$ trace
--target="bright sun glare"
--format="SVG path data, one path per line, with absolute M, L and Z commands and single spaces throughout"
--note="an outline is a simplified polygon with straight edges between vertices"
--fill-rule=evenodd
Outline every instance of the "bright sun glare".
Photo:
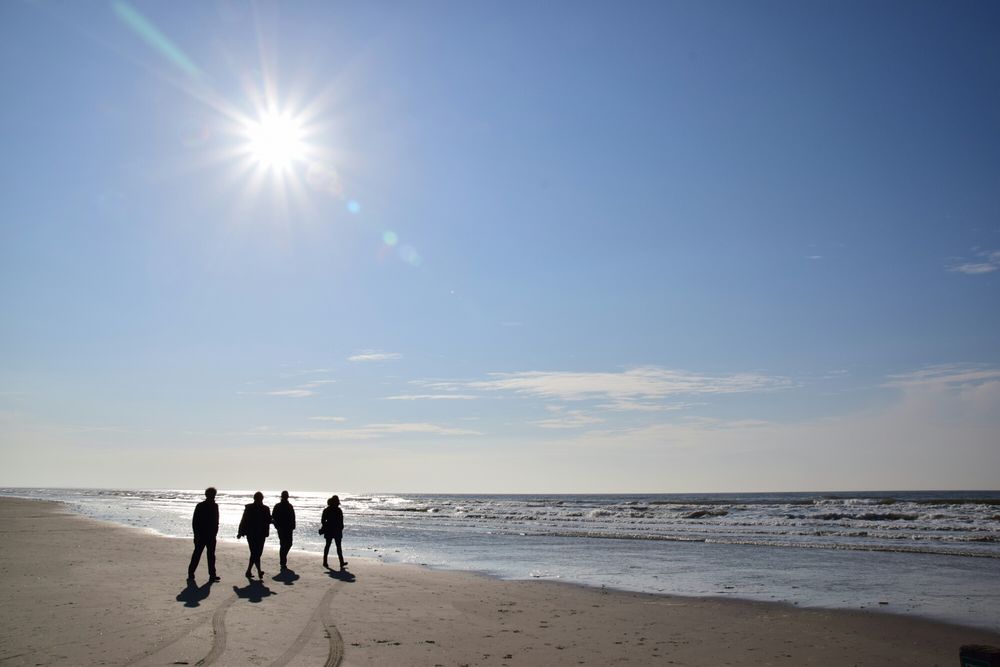
M 283 169 L 305 157 L 305 147 L 302 124 L 291 115 L 269 112 L 262 115 L 258 121 L 249 123 L 247 127 L 248 148 L 252 159 L 262 166 L 277 169 Z

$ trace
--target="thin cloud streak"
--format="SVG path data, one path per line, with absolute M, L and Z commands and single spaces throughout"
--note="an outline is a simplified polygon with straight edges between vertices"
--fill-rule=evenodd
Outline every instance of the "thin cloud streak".
M 312 440 L 364 440 L 385 438 L 393 436 L 422 435 L 449 436 L 479 436 L 484 434 L 477 431 L 446 426 L 429 423 L 377 423 L 351 429 L 299 430 L 286 433 L 287 436 Z
M 318 380 L 314 381 L 311 381 L 304 384 L 300 385 L 300 388 L 305 389 L 319 388 L 324 385 L 336 383 L 336 380 Z
M 893 388 L 909 388 L 935 386 L 951 386 L 971 384 L 976 384 L 1000 381 L 1000 369 L 958 364 L 930 366 L 911 373 L 888 376 L 888 380 L 881 386 Z
M 590 415 L 578 410 L 573 410 L 552 418 L 532 422 L 533 424 L 542 428 L 551 429 L 575 429 L 602 423 L 606 420 Z
M 265 392 L 266 395 L 271 396 L 298 398 L 303 398 L 316 395 L 316 392 L 309 389 L 298 388 L 296 389 L 277 390 L 273 391 Z
M 612 403 L 601 404 L 596 406 L 601 409 L 616 412 L 659 412 L 684 410 L 699 405 L 703 405 L 703 403 L 651 403 L 626 400 L 617 400 Z
M 353 362 L 386 361 L 402 359 L 402 354 L 396 353 L 382 352 L 374 350 L 362 350 L 355 354 L 348 357 L 348 361 Z
M 1000 270 L 1000 251 L 982 251 L 975 254 L 978 260 L 966 261 L 948 267 L 949 271 L 962 273 L 968 275 L 978 275 L 990 273 Z
M 477 396 L 465 394 L 413 394 L 409 395 L 403 395 L 387 396 L 382 400 L 403 400 L 407 401 L 426 400 L 479 400 Z
M 428 388 L 446 390 L 474 389 L 489 392 L 507 392 L 568 401 L 604 398 L 614 402 L 623 401 L 622 405 L 636 404 L 673 396 L 727 394 L 768 391 L 792 387 L 793 383 L 789 378 L 750 373 L 723 375 L 706 375 L 651 366 L 645 366 L 618 372 L 558 372 L 532 371 L 512 373 L 492 373 L 489 380 L 461 382 L 431 382 L 423 384 Z
M 293 388 L 287 389 L 275 390 L 264 392 L 264 395 L 273 396 L 297 398 L 304 398 L 317 395 L 316 389 L 318 389 L 325 385 L 335 383 L 335 380 L 316 380 L 304 383 Z

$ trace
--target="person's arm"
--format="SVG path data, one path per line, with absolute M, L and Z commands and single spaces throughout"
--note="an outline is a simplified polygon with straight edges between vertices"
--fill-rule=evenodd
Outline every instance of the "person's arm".
M 248 513 L 248 509 L 245 507 L 243 515 L 240 522 L 238 530 L 237 539 L 242 538 L 246 534 L 245 530 L 247 526 Z
M 295 531 L 296 527 L 296 523 L 294 507 L 291 507 L 289 511 L 290 521 L 290 529 Z

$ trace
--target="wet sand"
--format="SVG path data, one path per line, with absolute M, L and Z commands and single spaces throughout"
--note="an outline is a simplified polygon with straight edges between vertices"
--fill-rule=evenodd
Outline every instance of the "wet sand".
M 223 581 L 209 585 L 204 557 L 194 586 L 185 582 L 192 541 L 163 537 L 74 515 L 57 503 L 0 498 L 0 663 L 7 665 L 445 665 L 603 665 L 607 664 L 746 665 L 957 665 L 960 644 L 973 643 L 1000 645 L 1000 634 L 889 614 L 801 609 L 778 604 L 623 593 L 548 582 L 509 582 L 466 573 L 442 572 L 351 557 L 349 537 L 344 541 L 349 570 L 342 573 L 323 570 L 319 555 L 292 551 L 289 562 L 293 576 L 277 577 L 277 551 L 269 548 L 264 554 L 265 580 L 248 583 L 243 576 L 247 561 L 246 544 L 219 543 L 218 568 Z

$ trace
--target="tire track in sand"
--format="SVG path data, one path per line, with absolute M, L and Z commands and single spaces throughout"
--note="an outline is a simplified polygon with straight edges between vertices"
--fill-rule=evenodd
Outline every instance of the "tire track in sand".
M 128 667 L 141 662 L 159 653 L 186 638 L 205 623 L 204 619 L 200 619 L 188 624 L 185 628 L 166 640 L 156 644 L 139 655 L 131 659 L 124 663 L 124 667 Z M 224 616 L 225 610 L 236 600 L 234 599 L 228 599 L 219 605 L 213 615 L 213 630 L 215 616 L 219 615 L 221 611 Z
M 339 588 L 329 588 L 323 596 L 300 634 L 284 653 L 271 663 L 269 667 L 284 667 L 292 661 L 305 647 L 313 636 L 318 626 L 322 627 L 329 641 L 329 646 L 327 658 L 323 667 L 337 667 L 342 659 L 343 653 L 343 643 L 341 635 L 332 622 L 330 614 L 330 603 Z
M 198 667 L 210 665 L 224 652 L 227 640 L 224 619 L 229 608 L 237 598 L 234 596 L 221 605 L 212 616 L 213 640 L 213 644 L 209 653 L 195 664 Z
M 329 652 L 324 667 L 338 667 L 343 657 L 343 639 L 333 622 L 329 602 L 322 606 L 322 620 L 323 626 L 329 640 Z M 332 599 L 332 590 L 330 596 Z

